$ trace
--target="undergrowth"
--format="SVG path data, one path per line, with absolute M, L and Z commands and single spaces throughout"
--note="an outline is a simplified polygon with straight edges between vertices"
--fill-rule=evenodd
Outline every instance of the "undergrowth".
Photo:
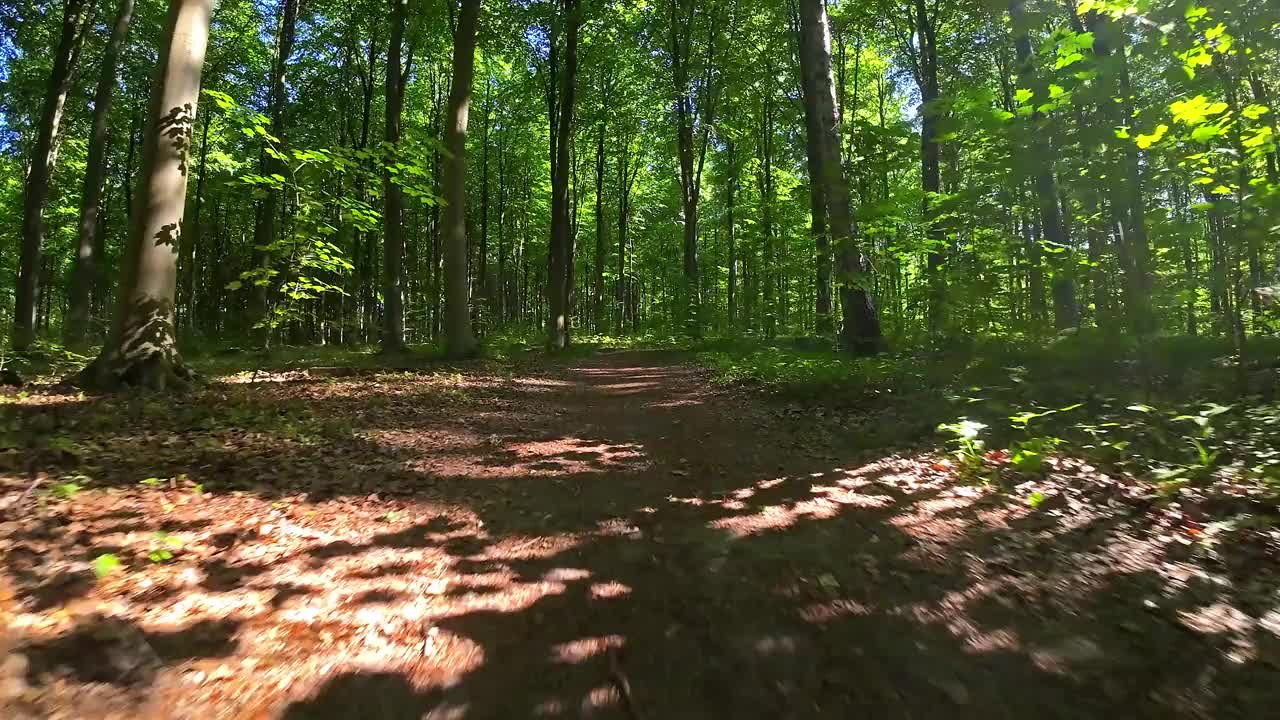
M 1255 340 L 1245 361 L 1247 387 L 1240 388 L 1236 362 L 1225 340 L 1181 337 L 1156 338 L 1143 343 L 1083 333 L 1038 345 L 981 340 L 953 350 L 901 352 L 874 358 L 854 358 L 788 338 L 771 343 L 721 342 L 703 347 L 698 354 L 717 382 L 758 387 L 801 412 L 818 409 L 843 411 L 848 443 L 885 450 L 947 445 L 962 474 L 982 482 L 1001 481 L 1002 476 L 1035 477 L 1052 469 L 1055 458 L 1071 457 L 1148 481 L 1169 498 L 1210 488 L 1271 508 L 1280 503 L 1280 404 L 1277 400 L 1279 340 Z

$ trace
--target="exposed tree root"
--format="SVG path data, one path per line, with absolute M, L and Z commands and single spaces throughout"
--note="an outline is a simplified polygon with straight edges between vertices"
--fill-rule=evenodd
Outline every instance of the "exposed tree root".
M 618 656 L 617 648 L 611 648 L 608 654 L 610 671 L 610 678 L 620 694 L 629 713 L 634 720 L 645 720 L 645 716 L 635 699 L 629 680 L 622 668 Z
M 156 351 L 141 356 L 127 357 L 117 354 L 105 354 L 96 359 L 73 379 L 73 384 L 85 389 L 110 392 L 129 387 L 137 387 L 159 392 L 167 390 L 186 390 L 195 378 L 195 373 L 184 364 L 176 352 L 168 354 Z

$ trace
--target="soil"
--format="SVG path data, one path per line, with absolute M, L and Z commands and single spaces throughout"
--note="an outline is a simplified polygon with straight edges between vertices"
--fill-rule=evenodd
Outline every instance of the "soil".
M 214 383 L 183 396 L 81 396 L 54 389 L 9 397 L 6 420 L 30 440 L 0 459 L 0 547 L 9 636 L 0 640 L 5 717 L 254 719 L 699 718 L 1265 718 L 1280 708 L 1280 587 L 1276 547 L 1265 542 L 1215 543 L 1207 528 L 1153 503 L 1147 487 L 1065 459 L 1014 494 L 962 483 L 932 441 L 866 451 L 832 418 L 780 406 L 741 388 L 713 386 L 705 371 L 670 353 L 620 352 L 519 368 L 472 366 L 456 373 L 280 374 Z

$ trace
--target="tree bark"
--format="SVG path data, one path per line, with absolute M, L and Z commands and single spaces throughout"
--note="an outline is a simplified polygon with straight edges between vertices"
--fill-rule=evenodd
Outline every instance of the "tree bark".
M 737 330 L 737 290 L 738 278 L 737 267 L 738 263 L 737 252 L 735 212 L 739 169 L 737 165 L 736 148 L 733 139 L 729 138 L 726 142 L 726 151 L 729 177 L 726 186 L 726 207 L 728 266 L 727 307 L 730 334 Z
M 384 166 L 383 177 L 384 205 L 383 282 L 384 305 L 382 347 L 383 352 L 399 352 L 405 348 L 403 266 L 404 244 L 403 216 L 404 212 L 403 191 L 392 174 L 390 163 L 398 158 L 397 148 L 400 138 L 405 79 L 402 67 L 402 50 L 407 17 L 407 0 L 393 0 L 390 35 L 385 71 L 385 139 L 389 146 L 391 155 Z
M 563 15 L 567 24 L 564 68 L 560 78 L 559 100 L 555 105 L 556 132 L 553 136 L 555 145 L 555 161 L 553 165 L 551 235 L 549 247 L 549 276 L 546 290 L 549 313 L 548 330 L 548 344 L 551 350 L 565 349 L 569 343 L 569 291 L 568 282 L 571 275 L 571 241 L 569 195 L 569 179 L 572 171 L 570 153 L 576 92 L 577 50 L 581 16 L 578 0 L 562 0 Z
M 273 63 L 267 113 L 271 120 L 271 133 L 283 148 L 286 131 L 285 107 L 287 100 L 286 75 L 296 36 L 298 0 L 283 0 L 276 55 Z M 254 240 L 259 266 L 265 268 L 271 260 L 271 248 L 276 240 L 279 193 L 275 188 L 266 188 L 265 195 L 256 208 Z M 257 322 L 263 325 L 257 329 L 257 340 L 262 347 L 268 347 L 271 337 L 269 322 L 269 279 L 264 277 L 255 283 L 253 313 Z M 284 175 L 285 169 L 279 159 L 265 153 L 261 157 L 260 163 L 265 176 Z
M 911 70 L 921 95 L 921 218 L 926 230 L 927 327 L 930 335 L 936 340 L 946 333 L 946 236 L 944 228 L 935 220 L 935 209 L 941 189 L 941 146 L 939 138 L 940 90 L 936 33 L 937 11 L 929 13 L 926 0 L 911 0 L 906 12 L 908 30 L 899 32 L 901 46 L 910 61 Z
M 1062 216 L 1053 162 L 1054 155 L 1047 128 L 1037 127 L 1042 117 L 1038 111 L 1030 117 L 1029 128 L 1028 158 L 1033 167 L 1032 173 L 1037 201 L 1042 241 L 1059 250 L 1054 256 L 1062 259 L 1052 263 L 1055 329 L 1061 330 L 1078 325 L 1079 317 L 1071 265 L 1070 240 Z M 1024 0 L 1011 0 L 1009 10 L 1014 35 L 1020 85 L 1036 92 L 1032 103 L 1047 99 L 1047 85 L 1039 80 L 1036 74 Z M 1040 248 L 1035 250 L 1038 257 Z
M 485 99 L 483 109 L 481 193 L 480 212 L 480 235 L 477 256 L 477 285 L 479 300 L 475 309 L 482 336 L 489 321 L 489 306 L 491 298 L 488 264 L 489 209 L 490 204 L 489 169 L 489 154 L 491 115 L 491 102 L 492 82 L 486 72 L 485 83 Z
M 596 227 L 594 269 L 592 303 L 592 313 L 594 326 L 597 333 L 604 332 L 604 266 L 606 262 L 606 237 L 607 223 L 604 212 L 604 188 L 606 164 L 605 149 L 607 122 L 603 114 L 607 109 L 607 102 L 602 104 L 602 116 L 599 126 L 597 141 L 595 185 L 595 209 Z
M 124 384 L 140 385 L 159 390 L 190 377 L 179 356 L 174 327 L 177 262 L 185 205 L 188 163 L 214 0 L 171 0 L 143 140 L 143 159 L 138 185 L 137 210 L 123 262 L 118 307 L 112 333 L 98 358 L 80 374 L 83 383 L 93 387 L 112 387 Z
M 691 85 L 692 41 L 697 5 L 694 0 L 670 0 L 670 22 L 669 51 L 675 95 L 675 110 L 683 221 L 682 294 L 685 331 L 695 337 L 701 336 L 701 294 L 698 251 L 698 229 L 701 183 L 709 137 L 710 125 L 714 117 L 714 100 L 712 88 L 712 72 L 717 28 L 715 18 L 709 18 L 705 66 L 699 92 L 695 93 Z
M 1145 204 L 1139 154 L 1136 144 L 1129 140 L 1108 141 L 1113 209 L 1120 232 L 1120 247 L 1125 278 L 1125 306 L 1130 330 L 1140 336 L 1155 331 L 1155 319 L 1151 306 L 1151 292 L 1150 247 L 1145 219 Z M 1100 75 L 1107 91 L 1103 109 L 1112 127 L 1128 126 L 1133 116 L 1133 95 L 1130 81 L 1124 32 L 1100 14 L 1091 12 L 1086 18 L 1086 27 L 1095 34 L 1094 52 L 1103 66 Z
M 836 111 L 834 78 L 832 73 L 830 33 L 824 0 L 800 0 L 802 78 L 805 91 L 805 102 L 814 104 L 820 122 L 819 165 L 832 235 L 836 245 L 838 277 L 844 320 L 841 330 L 841 345 L 847 351 L 859 354 L 872 354 L 882 351 L 884 344 L 878 314 L 868 286 L 871 275 L 870 264 L 857 246 L 856 229 L 851 212 L 851 198 L 841 159 L 840 119 Z
M 92 13 L 92 0 L 66 0 L 63 9 L 61 32 L 36 134 L 24 188 L 22 232 L 18 277 L 16 289 L 13 346 L 15 350 L 22 351 L 30 347 L 35 338 L 40 281 L 42 248 L 45 228 L 43 215 L 49 196 L 50 182 L 57 156 L 57 136 L 74 74 Z
M 631 137 L 622 137 L 620 144 L 620 150 L 618 158 L 619 201 L 618 228 L 617 277 L 615 290 L 617 307 L 617 330 L 620 335 L 625 335 L 629 306 L 629 293 L 630 281 L 627 269 L 628 249 L 627 243 L 630 214 L 630 202 L 631 192 L 639 169 L 632 167 L 631 156 Z
M 466 139 L 473 82 L 478 17 L 483 0 L 462 0 L 454 37 L 453 76 L 445 125 L 446 154 L 442 181 L 446 203 L 443 238 L 445 262 L 445 341 L 447 353 L 453 357 L 465 357 L 475 353 L 477 346 L 472 330 L 468 301 L 466 214 Z
M 99 215 L 106 175 L 109 125 L 109 117 L 117 76 L 118 59 L 129 30 L 135 0 L 120 0 L 110 37 L 104 49 L 94 99 L 94 105 L 83 187 L 77 251 L 73 258 L 72 282 L 64 336 L 65 345 L 74 348 L 83 348 L 86 342 L 90 313 L 90 302 L 98 258 L 96 254 Z

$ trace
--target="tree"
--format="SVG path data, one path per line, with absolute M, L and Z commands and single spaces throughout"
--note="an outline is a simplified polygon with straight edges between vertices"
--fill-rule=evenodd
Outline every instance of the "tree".
M 92 0 L 65 0 L 59 40 L 31 155 L 24 188 L 21 254 L 16 292 L 13 343 L 15 350 L 25 350 L 33 343 L 35 336 L 41 255 L 45 232 L 44 214 L 50 188 L 50 180 L 58 153 L 56 139 L 63 116 L 66 100 L 91 20 L 93 5 Z
M 260 323 L 259 342 L 264 348 L 271 342 L 270 304 L 270 286 L 274 271 L 270 269 L 271 257 L 277 237 L 277 216 L 279 212 L 279 189 L 276 184 L 266 183 L 262 189 L 262 197 L 257 205 L 254 229 L 254 245 L 264 272 L 254 285 L 254 300 L 256 320 Z M 286 105 L 288 101 L 287 86 L 287 74 L 296 39 L 296 29 L 299 0 L 281 0 L 275 58 L 271 71 L 269 91 L 266 113 L 270 120 L 270 133 L 276 143 L 284 145 L 287 127 Z M 275 148 L 268 147 L 260 157 L 262 175 L 268 178 L 282 177 L 285 170 L 283 159 Z
M 178 245 L 182 232 L 190 150 L 214 0 L 171 0 L 143 136 L 142 162 L 136 200 L 136 211 L 123 264 L 118 306 L 112 331 L 100 355 L 81 374 L 82 383 L 91 387 L 114 387 L 122 383 L 160 390 L 190 377 L 178 351 L 174 326 Z
M 856 246 L 856 229 L 851 216 L 851 200 L 842 159 L 840 122 L 835 99 L 835 79 L 832 71 L 830 30 L 824 0 L 800 0 L 800 53 L 806 107 L 816 120 L 813 127 L 818 133 L 818 142 L 809 141 L 808 148 L 817 153 L 817 163 L 810 159 L 809 167 L 819 172 L 814 182 L 820 183 L 833 237 L 836 245 L 838 277 L 844 320 L 841 331 L 841 344 L 844 349 L 859 354 L 875 354 L 882 349 L 883 339 L 877 310 L 868 287 L 870 268 L 866 258 Z
M 564 67 L 559 79 L 558 98 L 552 104 L 555 129 L 553 150 L 555 162 L 552 167 L 552 193 L 549 274 L 547 283 L 548 325 L 548 346 L 553 350 L 563 350 L 570 342 L 569 328 L 571 267 L 571 228 L 569 186 L 572 170 L 570 152 L 573 128 L 577 84 L 579 31 L 582 23 L 580 0 L 561 0 L 562 19 L 566 27 Z M 553 36 L 550 52 L 554 55 L 556 50 Z
M 405 336 L 403 298 L 404 206 L 403 192 L 392 172 L 392 161 L 386 163 L 383 175 L 384 213 L 383 282 L 384 305 L 382 347 L 385 352 L 395 352 L 404 349 Z M 412 51 L 402 69 L 401 61 L 407 17 L 408 0 L 392 0 L 391 31 L 387 54 L 385 85 L 385 137 L 393 160 L 401 137 L 401 117 L 404 100 L 404 93 L 412 63 Z M 474 54 L 474 19 L 470 47 L 468 52 Z M 465 138 L 465 106 L 461 127 Z
M 719 19 L 714 14 L 715 5 L 699 12 L 700 6 L 693 0 L 668 0 L 670 19 L 668 52 L 674 89 L 674 102 L 683 222 L 682 265 L 682 293 L 685 312 L 685 331 L 695 336 L 701 335 L 701 292 L 698 258 L 699 209 L 702 180 L 716 104 L 714 64 Z M 694 30 L 699 16 L 704 17 L 706 37 L 701 73 L 695 84 Z
M 475 353 L 476 345 L 472 330 L 468 299 L 466 213 L 466 139 L 473 82 L 477 22 L 482 0 L 462 0 L 454 35 L 453 74 L 445 131 L 445 144 L 447 152 L 443 181 L 446 209 L 444 241 L 446 294 L 445 313 L 445 343 L 450 356 L 461 357 Z
M 920 119 L 922 218 L 927 227 L 928 327 L 930 334 L 936 337 L 946 332 L 945 231 L 935 216 L 942 189 L 941 171 L 942 155 L 940 124 L 942 112 L 942 96 L 939 73 L 938 32 L 944 0 L 935 0 L 932 7 L 924 0 L 911 0 L 905 11 L 905 29 L 898 29 L 899 44 L 908 60 L 912 75 L 921 95 Z
M 1032 112 L 1028 129 L 1030 139 L 1025 148 L 1027 162 L 1030 166 L 1039 214 L 1040 229 L 1043 240 L 1055 250 L 1055 257 L 1065 257 L 1065 261 L 1055 263 L 1053 287 L 1055 327 L 1060 330 L 1076 326 L 1079 320 L 1074 281 L 1068 262 L 1070 241 L 1063 219 L 1054 167 L 1054 154 L 1045 129 L 1036 125 L 1043 125 L 1041 112 Z M 1025 6 L 1027 0 L 1011 0 L 1009 10 L 1014 32 L 1020 87 L 1029 89 L 1044 102 L 1050 99 L 1047 84 L 1040 82 L 1036 74 Z
M 120 52 L 128 35 L 134 8 L 134 0 L 120 0 L 110 37 L 104 50 L 94 98 L 94 106 L 83 188 L 77 250 L 73 258 L 74 268 L 64 337 L 67 346 L 81 347 L 85 344 L 90 310 L 90 296 L 96 272 L 99 214 L 107 168 L 108 123 L 117 77 L 117 69 Z

